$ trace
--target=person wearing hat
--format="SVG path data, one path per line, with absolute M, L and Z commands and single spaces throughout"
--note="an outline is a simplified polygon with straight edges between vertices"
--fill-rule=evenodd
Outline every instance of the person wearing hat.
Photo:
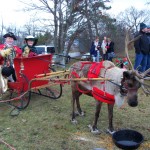
M 30 35 L 28 36 L 23 40 L 25 40 L 25 44 L 22 48 L 23 52 L 23 57 L 32 57 L 37 55 L 37 51 L 35 45 L 37 44 L 38 40 L 38 39 Z
M 137 40 L 134 42 L 135 54 L 135 58 L 134 69 L 139 71 L 140 72 L 144 72 L 146 69 L 147 62 L 148 58 L 149 48 L 149 41 L 147 33 L 147 28 L 146 24 L 142 23 L 140 23 L 140 31 L 138 32 L 139 33 L 134 36 L 137 37 L 140 35 L 142 36 Z
M 16 57 L 20 57 L 22 53 L 21 49 L 17 46 L 14 45 L 14 41 L 18 40 L 17 39 L 15 35 L 11 32 L 6 33 L 3 37 L 5 39 L 4 44 L 1 44 L 0 47 L 0 64 L 2 68 L 2 72 L 1 70 L 2 75 L 10 81 L 12 82 L 16 81 L 16 77 L 14 68 L 13 67 L 13 59 Z

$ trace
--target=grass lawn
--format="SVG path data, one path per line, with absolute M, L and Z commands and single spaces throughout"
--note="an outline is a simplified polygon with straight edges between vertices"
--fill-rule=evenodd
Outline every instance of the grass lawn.
M 92 98 L 85 95 L 81 96 L 81 104 L 82 108 L 86 113 L 84 117 L 77 117 L 78 123 L 77 125 L 73 125 L 70 121 L 71 115 L 71 89 L 69 84 L 65 84 L 63 88 L 63 92 L 62 97 L 57 100 L 52 99 L 32 94 L 31 101 L 28 107 L 24 110 L 20 111 L 19 115 L 14 117 L 9 114 L 13 108 L 10 106 L 0 102 L 0 150 L 9 150 L 8 146 L 1 141 L 5 141 L 8 145 L 13 147 L 17 150 L 91 150 L 95 148 L 103 148 L 106 150 L 119 150 L 114 144 L 110 135 L 105 132 L 108 126 L 107 108 L 105 103 L 103 105 L 98 123 L 98 127 L 101 131 L 101 134 L 95 135 L 89 132 L 87 125 L 92 124 L 94 118 L 95 108 L 95 100 Z M 120 109 L 115 106 L 114 111 L 114 126 L 116 130 L 127 128 L 136 130 L 143 134 L 144 138 L 144 142 L 142 144 L 139 148 L 139 150 L 150 150 L 150 98 L 145 96 L 140 89 L 139 94 L 139 104 L 136 108 L 132 108 L 127 105 L 125 105 L 124 109 Z
M 70 119 L 71 109 L 71 105 L 70 101 L 71 97 L 71 90 L 69 85 L 65 85 L 63 88 L 63 94 L 61 98 L 57 100 L 55 100 L 32 94 L 32 100 L 26 110 L 21 111 L 19 115 L 15 117 L 9 115 L 12 108 L 10 106 L 2 104 L 0 106 L 0 138 L 18 150 L 91 150 L 96 147 L 104 148 L 107 150 L 116 150 L 118 149 L 113 143 L 110 135 L 105 132 L 108 126 L 107 110 L 106 104 L 103 105 L 99 121 L 98 126 L 102 133 L 99 135 L 94 135 L 89 132 L 87 125 L 92 123 L 94 118 L 95 106 L 95 101 L 90 97 L 83 95 L 81 99 L 81 105 L 83 109 L 86 113 L 85 117 L 77 117 L 78 123 L 79 124 L 75 125 L 71 124 Z M 124 109 L 120 109 L 115 106 L 114 113 L 114 125 L 116 130 L 124 128 L 128 128 L 136 130 L 142 133 L 145 139 L 144 143 L 140 146 L 140 150 L 150 150 L 150 111 L 149 107 L 150 103 L 149 98 L 144 96 L 140 91 L 139 93 L 139 106 L 135 108 L 132 108 L 126 105 Z M 5 150 L 9 150 L 3 143 L 0 144 L 0 149 Z

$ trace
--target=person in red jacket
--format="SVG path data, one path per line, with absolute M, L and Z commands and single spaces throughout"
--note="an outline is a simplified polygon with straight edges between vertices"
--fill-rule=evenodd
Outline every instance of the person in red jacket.
M 12 82 L 16 81 L 15 71 L 13 65 L 13 59 L 16 57 L 20 57 L 22 55 L 22 51 L 19 47 L 14 45 L 14 41 L 17 40 L 16 36 L 11 32 L 6 33 L 3 37 L 5 38 L 5 40 L 4 44 L 1 44 L 0 47 L 0 64 L 2 67 L 2 72 L 1 70 L 2 75 Z

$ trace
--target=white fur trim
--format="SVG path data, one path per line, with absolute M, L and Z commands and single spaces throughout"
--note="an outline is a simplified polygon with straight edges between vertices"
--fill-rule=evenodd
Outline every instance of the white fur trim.
M 119 93 L 118 92 L 115 96 L 115 103 L 119 108 L 122 107 L 125 101 L 125 97 L 123 96 Z

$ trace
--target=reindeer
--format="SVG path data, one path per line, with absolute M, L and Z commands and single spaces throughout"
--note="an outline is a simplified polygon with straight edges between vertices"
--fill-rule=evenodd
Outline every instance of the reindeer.
M 113 125 L 113 110 L 115 102 L 120 108 L 124 102 L 125 98 L 126 98 L 128 105 L 132 107 L 136 107 L 138 104 L 138 89 L 142 86 L 146 94 L 149 94 L 150 92 L 148 88 L 150 88 L 150 86 L 144 83 L 145 76 L 150 70 L 150 69 L 145 72 L 146 73 L 140 74 L 135 70 L 134 71 L 133 66 L 129 58 L 128 52 L 128 48 L 129 44 L 130 44 L 139 38 L 139 37 L 129 42 L 128 32 L 126 35 L 125 45 L 125 49 L 128 60 L 131 66 L 131 70 L 128 70 L 116 67 L 115 64 L 109 61 L 105 61 L 97 63 L 96 62 L 94 67 L 93 63 L 80 61 L 73 64 L 70 68 L 71 85 L 72 93 L 72 116 L 71 120 L 73 123 L 77 123 L 76 117 L 77 113 L 81 116 L 85 115 L 81 108 L 79 98 L 82 94 L 86 94 L 86 95 L 94 97 L 96 100 L 96 106 L 95 117 L 93 125 L 89 125 L 89 127 L 92 133 L 100 133 L 100 132 L 97 127 L 97 124 L 101 108 L 103 102 L 106 102 L 108 106 L 108 111 L 109 125 L 107 131 L 112 135 L 115 131 Z M 106 80 L 89 81 L 91 80 L 84 81 L 80 80 L 80 81 L 73 80 L 73 79 L 80 78 L 89 78 L 91 71 L 95 72 L 95 76 L 97 76 L 97 78 L 102 78 Z M 98 72 L 96 68 L 100 67 L 101 65 L 101 68 Z M 75 103 L 76 105 L 77 112 L 75 112 Z M 95 69 L 95 70 L 92 70 L 92 66 Z

